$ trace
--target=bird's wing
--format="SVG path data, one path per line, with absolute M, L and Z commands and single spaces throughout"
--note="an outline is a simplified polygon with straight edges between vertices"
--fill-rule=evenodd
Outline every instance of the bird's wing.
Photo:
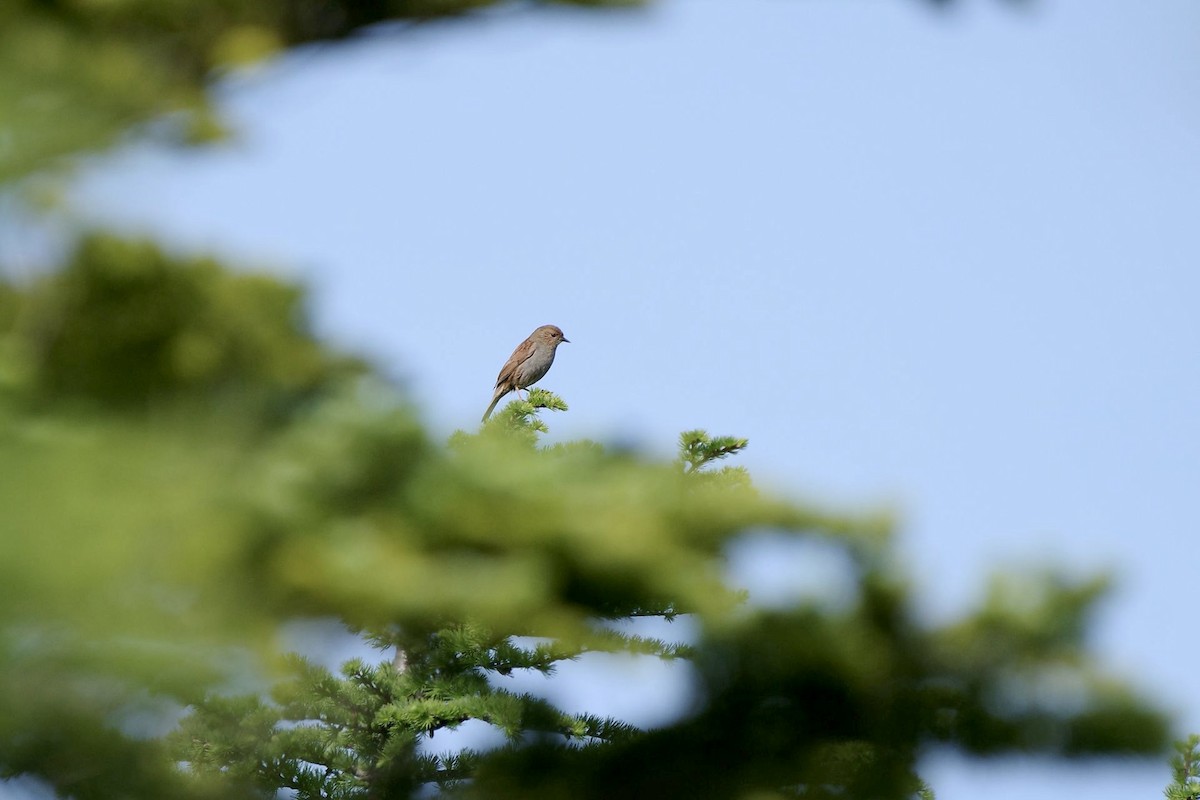
M 499 373 L 496 383 L 496 388 L 505 385 L 514 385 L 515 377 L 521 365 L 525 363 L 533 354 L 536 346 L 532 340 L 527 339 L 516 348 Z

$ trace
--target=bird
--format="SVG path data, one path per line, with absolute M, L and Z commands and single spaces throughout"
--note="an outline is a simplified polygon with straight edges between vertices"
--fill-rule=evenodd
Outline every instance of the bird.
M 553 362 L 558 345 L 567 341 L 561 329 L 554 325 L 543 325 L 534 330 L 513 352 L 499 373 L 495 386 L 493 398 L 481 421 L 486 422 L 500 399 L 511 391 L 517 391 L 519 397 L 519 390 L 527 388 L 542 378 L 549 370 Z

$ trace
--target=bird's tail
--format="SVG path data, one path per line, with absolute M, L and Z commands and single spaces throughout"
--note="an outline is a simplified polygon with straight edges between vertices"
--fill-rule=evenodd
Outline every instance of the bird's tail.
M 486 423 L 499 401 L 508 392 L 497 392 L 484 414 L 482 418 L 482 422 Z

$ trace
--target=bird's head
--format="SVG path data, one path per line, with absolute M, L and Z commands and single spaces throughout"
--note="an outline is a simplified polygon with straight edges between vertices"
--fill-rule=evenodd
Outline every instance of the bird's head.
M 543 325 L 534 331 L 530 338 L 542 341 L 555 346 L 560 343 L 569 341 L 564 335 L 561 329 L 554 325 Z

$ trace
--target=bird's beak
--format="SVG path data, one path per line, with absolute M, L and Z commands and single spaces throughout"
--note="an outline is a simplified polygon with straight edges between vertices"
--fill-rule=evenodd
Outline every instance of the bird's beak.
M 564 337 L 562 340 L 565 343 L 570 343 L 570 340 L 569 340 Z

